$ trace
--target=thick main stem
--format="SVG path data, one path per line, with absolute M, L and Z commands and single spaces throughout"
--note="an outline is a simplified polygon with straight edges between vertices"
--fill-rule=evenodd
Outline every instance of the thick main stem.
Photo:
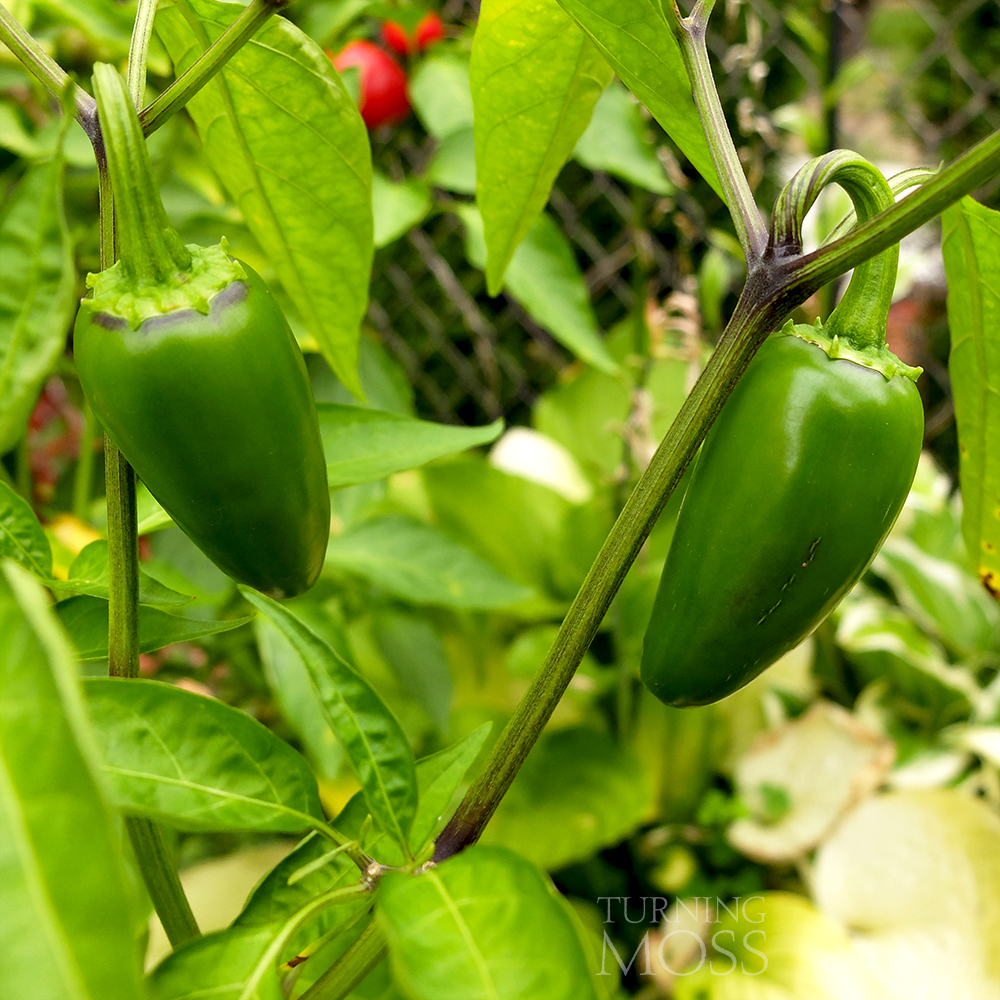
M 723 338 L 614 525 L 569 610 L 545 662 L 492 751 L 480 775 L 437 840 L 433 859 L 438 863 L 476 841 L 495 810 L 568 685 L 636 555 L 726 399 L 760 344 L 791 307 L 783 299 L 774 297 L 767 270 L 759 267 L 751 278 Z

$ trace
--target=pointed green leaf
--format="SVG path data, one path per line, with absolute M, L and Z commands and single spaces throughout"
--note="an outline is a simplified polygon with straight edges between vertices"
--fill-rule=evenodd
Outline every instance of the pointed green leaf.
M 555 0 L 484 0 L 474 38 L 470 77 L 475 114 L 475 157 L 478 165 L 477 202 L 482 215 L 489 256 L 486 271 L 490 294 L 498 294 L 509 262 L 548 199 L 551 186 L 589 122 L 593 107 L 613 73 L 602 55 Z
M 455 608 L 488 610 L 512 606 L 531 597 L 531 591 L 511 581 L 474 553 L 450 539 L 435 527 L 406 517 L 388 515 L 363 521 L 330 540 L 324 572 L 334 568 L 363 576 L 388 593 L 417 604 L 438 605 Z
M 9 558 L 37 577 L 48 580 L 52 573 L 52 556 L 50 544 L 38 520 L 28 503 L 4 482 L 0 480 L 0 558 Z
M 356 395 L 362 394 L 357 374 L 359 328 L 366 309 L 373 245 L 371 158 L 367 132 L 355 105 L 320 47 L 287 19 L 274 17 L 227 63 L 225 69 L 187 104 L 209 161 L 239 207 L 248 227 L 268 256 L 306 326 L 341 381 Z M 178 75 L 194 62 L 207 41 L 214 41 L 243 11 L 242 5 L 202 0 L 188 0 L 201 22 L 203 38 L 198 38 L 178 8 L 161 8 L 155 21 Z
M 417 803 L 417 791 L 413 753 L 398 722 L 369 683 L 344 662 L 331 647 L 302 623 L 288 608 L 246 587 L 240 587 L 243 596 L 274 624 L 300 655 L 308 670 L 317 701 L 322 707 L 329 726 L 344 747 L 357 772 L 368 808 L 398 844 L 406 845 Z
M 0 996 L 12 998 L 57 998 L 61 1000 L 140 1000 L 139 968 L 120 840 L 102 796 L 93 738 L 88 729 L 72 655 L 39 585 L 13 564 L 5 561 L 0 579 L 0 915 Z
M 76 276 L 72 244 L 63 207 L 63 159 L 60 151 L 50 161 L 31 167 L 0 213 L 0 343 L 0 455 L 10 450 L 25 433 L 28 419 L 42 385 L 65 348 L 66 336 L 76 308 Z
M 79 658 L 83 661 L 105 659 L 108 655 L 109 612 L 107 600 L 87 595 L 81 595 L 59 602 L 54 609 L 68 634 Z M 143 605 L 139 607 L 139 652 L 151 652 L 173 643 L 191 641 L 209 635 L 238 628 L 250 621 L 247 617 L 216 621 L 187 618 L 168 614 L 156 608 Z
M 948 285 L 947 307 L 951 338 L 949 363 L 959 440 L 960 476 L 963 502 L 962 533 L 980 580 L 993 596 L 1000 598 L 1000 214 L 967 197 L 943 213 L 943 252 Z
M 601 371 L 615 373 L 618 367 L 601 338 L 585 281 L 568 241 L 547 213 L 542 212 L 535 219 L 529 231 L 514 253 L 504 277 L 504 288 L 534 320 L 574 354 Z M 467 257 L 473 265 L 482 269 L 486 264 L 486 247 L 481 216 L 474 205 L 459 205 L 455 209 L 467 229 Z
M 181 829 L 197 831 L 247 830 L 297 832 L 323 822 L 315 779 L 304 760 L 292 747 L 250 716 L 219 701 L 160 682 L 142 679 L 90 678 L 85 681 L 85 693 L 116 806 L 127 813 L 149 817 Z
M 400 471 L 419 467 L 432 460 L 494 441 L 504 429 L 502 419 L 481 427 L 462 427 L 417 420 L 377 410 L 333 403 L 319 403 L 318 408 L 321 434 L 327 461 L 327 472 L 330 485 L 337 487 L 372 481 Z
M 552 884 L 534 865 L 505 848 L 474 846 L 419 876 L 388 872 L 380 882 L 377 915 L 387 938 L 395 979 L 413 1000 L 497 1000 L 529 997 L 533 1000 L 594 1000 L 596 995 L 590 970 L 575 928 Z
M 719 195 L 723 195 L 693 99 L 691 86 L 673 27 L 665 15 L 660 0 L 559 0 L 560 4 L 586 31 L 622 80 L 652 114 L 692 164 Z

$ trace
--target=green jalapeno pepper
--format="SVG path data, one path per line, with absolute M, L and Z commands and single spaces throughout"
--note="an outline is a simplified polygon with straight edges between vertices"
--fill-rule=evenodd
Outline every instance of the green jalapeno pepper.
M 901 363 L 884 347 L 885 324 L 893 287 L 898 247 L 856 270 L 849 290 L 826 326 L 789 326 L 763 343 L 711 428 L 692 472 L 644 640 L 641 673 L 645 685 L 664 702 L 677 706 L 708 704 L 733 693 L 809 635 L 864 574 L 900 512 L 915 473 L 923 436 L 923 407 L 914 380 L 920 372 Z M 854 179 L 875 189 L 860 192 L 859 215 L 884 206 L 890 197 L 885 180 Z
M 94 294 L 81 305 L 74 332 L 74 353 L 82 387 L 105 429 L 141 479 L 182 530 L 228 575 L 274 596 L 291 596 L 308 588 L 320 573 L 329 533 L 330 513 L 325 463 L 315 407 L 303 360 L 282 312 L 259 275 L 218 248 L 184 247 L 168 222 L 152 179 L 152 172 L 139 124 L 117 72 L 109 66 L 95 66 L 95 87 L 106 136 L 115 201 L 120 260 L 115 266 L 88 279 Z

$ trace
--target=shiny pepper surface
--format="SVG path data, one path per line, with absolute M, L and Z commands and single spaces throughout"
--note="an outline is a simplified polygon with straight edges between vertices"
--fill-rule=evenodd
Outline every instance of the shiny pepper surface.
M 677 706 L 704 705 L 731 694 L 808 636 L 859 580 L 899 515 L 915 473 L 923 434 L 922 404 L 915 383 L 904 374 L 886 375 L 842 358 L 832 358 L 809 339 L 817 330 L 797 326 L 796 334 L 775 334 L 763 344 L 706 438 L 682 505 L 645 640 L 641 669 L 643 682 L 664 702 Z
M 280 309 L 260 277 L 244 264 L 245 280 L 233 280 L 209 301 L 208 314 L 185 308 L 144 320 L 135 330 L 122 318 L 82 308 L 74 333 L 75 355 L 82 386 L 102 424 L 146 486 L 186 534 L 228 575 L 274 596 L 289 596 L 305 590 L 317 579 L 325 553 L 330 521 L 326 468 L 315 408 L 303 359 Z

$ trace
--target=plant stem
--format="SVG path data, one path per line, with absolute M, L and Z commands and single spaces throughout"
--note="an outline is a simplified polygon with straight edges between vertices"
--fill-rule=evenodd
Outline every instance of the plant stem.
M 139 0 L 129 50 L 127 72 L 127 89 L 137 110 L 142 107 L 146 81 L 149 42 L 152 31 L 157 4 L 157 0 Z
M 352 991 L 383 958 L 386 952 L 386 942 L 380 926 L 373 919 L 354 942 L 328 970 L 302 995 L 301 1000 L 340 1000 Z
M 149 105 L 139 113 L 144 133 L 148 136 L 162 125 L 212 79 L 226 63 L 276 11 L 287 5 L 290 0 L 252 0 L 236 20 L 202 54 L 189 68 Z
M 96 116 L 96 103 L 92 97 L 73 83 L 64 70 L 47 54 L 30 34 L 0 2 L 0 42 L 4 43 L 32 75 L 47 88 L 52 95 L 61 100 L 68 87 L 72 86 L 77 119 L 93 140 Z
M 185 942 L 200 936 L 200 931 L 178 877 L 160 827 L 148 819 L 129 816 L 124 819 L 125 827 L 141 870 L 143 880 L 171 946 L 175 949 Z
M 675 4 L 675 12 L 680 31 L 681 49 L 692 85 L 693 96 L 710 150 L 749 268 L 763 255 L 768 239 L 768 233 L 751 191 L 728 127 L 715 84 L 708 55 L 706 40 L 708 21 L 716 0 L 698 0 L 690 16 L 685 18 Z
M 546 660 L 467 793 L 435 844 L 434 862 L 439 862 L 477 841 L 569 683 L 632 561 L 730 392 L 760 344 L 796 306 L 829 281 L 895 243 L 1000 171 L 1000 135 L 999 131 L 973 148 L 912 194 L 841 239 L 804 257 L 765 259 L 750 268 L 746 286 L 716 350 L 618 518 L 572 604 Z

